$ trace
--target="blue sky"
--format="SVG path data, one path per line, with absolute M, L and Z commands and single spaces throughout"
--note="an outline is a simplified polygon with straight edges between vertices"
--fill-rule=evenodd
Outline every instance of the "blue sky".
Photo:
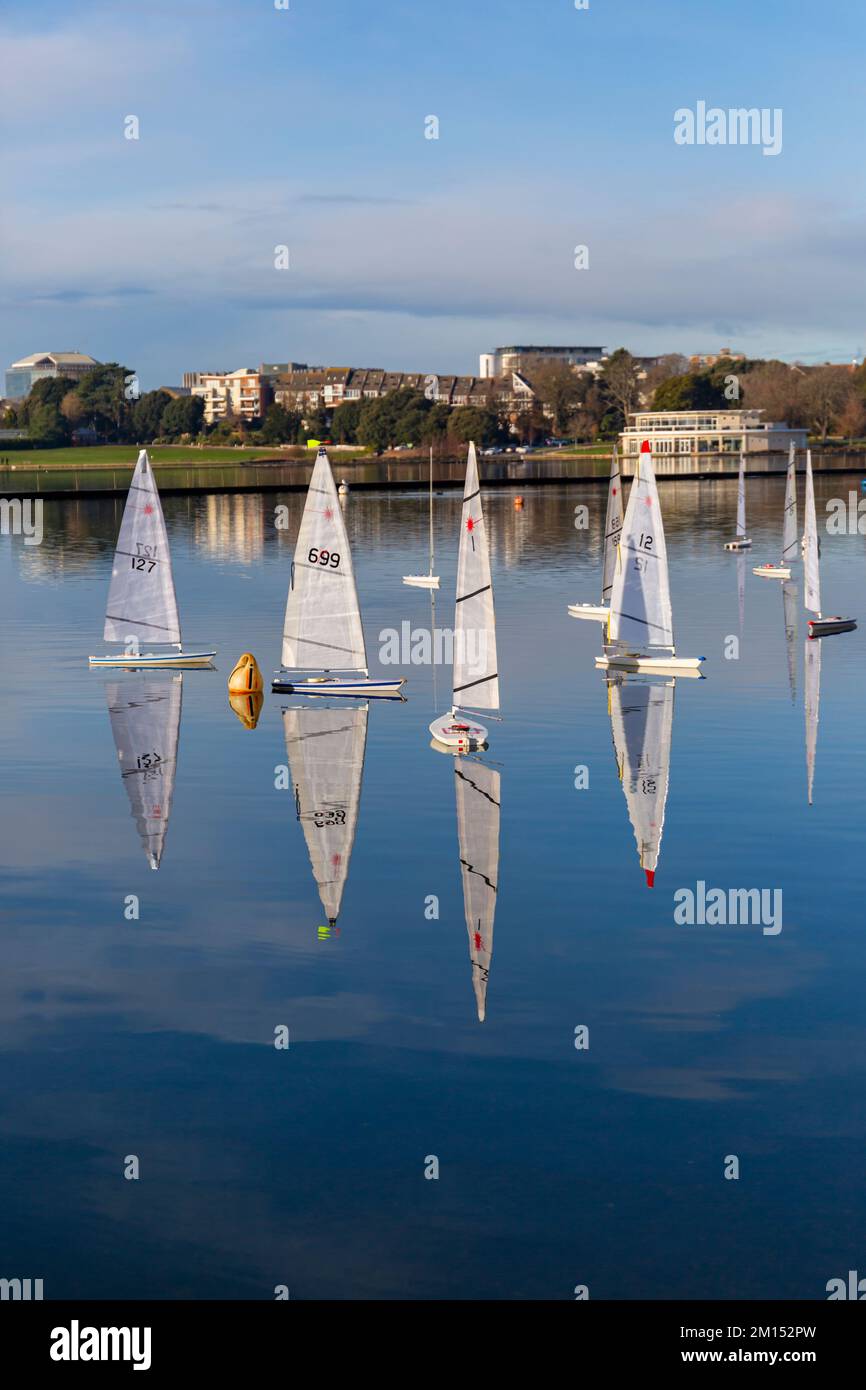
M 841 361 L 864 350 L 866 311 L 858 296 L 864 229 L 861 133 L 866 102 L 861 68 L 866 19 L 850 1 L 761 0 L 709 5 L 687 0 L 590 0 L 589 11 L 575 11 L 573 0 L 293 1 L 285 12 L 268 0 L 184 0 L 184 4 L 22 3 L 6 0 L 0 18 L 3 211 L 0 220 L 0 368 L 29 351 L 75 347 L 138 368 L 144 387 L 178 382 L 183 370 L 233 368 L 271 359 L 466 372 L 477 370 L 477 353 L 513 341 L 625 344 L 640 353 L 712 350 L 726 343 L 754 354 Z M 773 159 L 754 146 L 682 147 L 673 141 L 674 112 L 702 100 L 710 106 L 782 108 L 783 150 Z M 289 246 L 291 269 L 274 269 L 274 246 Z M 140 119 L 140 139 L 123 139 L 127 115 Z M 589 247 L 589 270 L 574 270 L 577 244 Z M 428 115 L 440 119 L 439 140 L 423 138 Z

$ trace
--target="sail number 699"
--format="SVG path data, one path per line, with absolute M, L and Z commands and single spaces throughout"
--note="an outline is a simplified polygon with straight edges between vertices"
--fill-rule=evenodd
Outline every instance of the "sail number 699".
M 340 554 L 336 552 L 331 552 L 325 549 L 319 550 L 315 547 L 310 549 L 308 556 L 308 561 L 310 564 L 337 569 L 340 563 Z

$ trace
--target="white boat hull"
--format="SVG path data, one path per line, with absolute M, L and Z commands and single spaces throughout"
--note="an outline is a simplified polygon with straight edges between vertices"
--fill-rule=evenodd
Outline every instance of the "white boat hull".
M 568 614 L 574 618 L 607 622 L 609 615 L 609 608 L 605 606 L 586 603 L 568 605 Z
M 403 677 L 387 680 L 364 678 L 297 678 L 288 674 L 276 673 L 272 681 L 271 688 L 273 692 L 332 697 L 333 696 L 375 698 L 402 698 L 401 687 L 406 683 Z
M 598 668 L 666 675 L 701 675 L 700 669 L 705 657 L 685 658 L 672 655 L 668 656 L 651 657 L 628 654 L 605 654 L 596 658 L 595 663 Z
M 159 668 L 163 669 L 211 666 L 216 651 L 209 652 L 179 652 L 167 654 L 144 653 L 136 655 L 123 654 L 121 655 L 89 656 L 88 660 L 91 668 L 114 668 L 137 669 Z
M 412 575 L 403 576 L 402 582 L 406 585 L 428 589 L 439 589 L 439 576 L 427 575 L 422 576 Z
M 448 749 L 463 752 L 473 751 L 486 745 L 488 734 L 487 728 L 474 720 L 450 712 L 438 718 L 428 726 L 434 741 Z
M 833 617 L 811 619 L 807 622 L 809 637 L 815 638 L 853 630 L 857 628 L 857 620 L 835 616 Z
M 789 567 L 767 563 L 762 566 L 754 567 L 752 573 L 761 577 L 786 580 L 791 578 L 791 570 Z
M 729 552 L 737 552 L 744 551 L 751 548 L 752 543 L 751 539 L 743 538 L 725 544 L 724 549 Z

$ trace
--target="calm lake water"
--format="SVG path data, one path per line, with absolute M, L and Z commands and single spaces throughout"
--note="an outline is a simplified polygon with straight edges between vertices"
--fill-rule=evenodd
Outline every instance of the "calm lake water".
M 0 916 L 0 1276 L 44 1278 L 46 1297 L 270 1298 L 281 1284 L 297 1299 L 571 1299 L 579 1283 L 595 1298 L 826 1298 L 826 1280 L 863 1265 L 866 1027 L 863 883 L 866 537 L 822 534 L 825 608 L 861 618 L 859 632 L 824 640 L 813 805 L 807 804 L 800 565 L 793 697 L 780 585 L 753 577 L 751 565 L 778 557 L 784 480 L 749 482 L 751 550 L 740 603 L 737 558 L 722 552 L 735 520 L 736 480 L 662 484 L 678 649 L 707 656 L 705 681 L 677 681 L 667 804 L 654 889 L 647 888 L 614 755 L 605 678 L 593 665 L 602 630 L 567 617 L 568 602 L 598 600 L 604 490 L 580 485 L 531 488 L 516 511 L 513 489 L 485 490 L 497 608 L 503 723 L 494 725 L 486 763 L 501 775 L 497 910 L 484 1023 L 477 1018 L 459 862 L 453 760 L 430 749 L 428 722 L 449 704 L 449 670 L 405 666 L 407 703 L 371 707 L 357 829 L 337 929 L 329 936 L 292 788 L 277 790 L 275 769 L 288 762 L 280 709 L 292 700 L 267 693 L 257 729 L 245 729 L 227 702 L 226 678 L 239 652 L 254 651 L 267 677 L 277 664 L 289 566 L 303 499 L 299 494 L 171 497 L 164 501 L 186 640 L 218 647 L 218 671 L 184 674 L 176 777 L 159 872 L 151 872 L 123 783 L 107 707 L 105 674 L 87 670 L 87 654 L 98 652 L 121 501 L 46 502 L 43 545 L 0 537 L 3 801 Z M 419 493 L 352 493 L 345 504 L 372 667 L 384 628 L 430 625 L 429 595 L 401 585 L 402 574 L 426 569 L 427 498 Z M 781 889 L 784 927 L 676 925 L 674 893 L 701 881 L 709 887 Z M 437 623 L 452 626 L 459 496 L 437 499 Z M 818 506 L 859 486 L 859 478 L 817 477 Z M 590 530 L 574 529 L 574 508 L 589 505 Z M 290 529 L 274 529 L 274 506 L 289 506 Z M 139 1157 L 140 1180 L 124 1180 L 127 1156 Z M 726 1156 L 739 1157 L 740 1180 L 725 1180 Z M 123 915 L 130 894 L 140 898 L 139 921 Z M 289 1050 L 273 1047 L 279 1026 L 289 1028 Z M 589 1049 L 574 1047 L 578 1027 L 589 1028 Z

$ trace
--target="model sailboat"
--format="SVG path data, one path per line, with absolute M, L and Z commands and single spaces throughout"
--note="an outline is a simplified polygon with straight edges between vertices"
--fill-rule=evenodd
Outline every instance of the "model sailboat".
M 487 744 L 487 729 L 467 713 L 476 707 L 496 711 L 500 707 L 494 605 L 487 536 L 480 498 L 480 487 L 475 446 L 472 442 L 469 446 L 461 519 L 455 612 L 452 703 L 450 712 L 437 718 L 429 727 L 434 740 L 447 747 L 466 752 Z
M 809 638 L 815 638 L 856 629 L 856 620 L 839 616 L 823 617 L 821 608 L 820 563 L 811 457 L 811 451 L 807 449 L 806 464 L 806 476 L 804 554 L 805 607 L 818 616 L 807 621 Z
M 403 583 L 410 586 L 432 589 L 439 589 L 439 577 L 433 573 L 434 559 L 433 504 L 433 450 L 431 445 L 430 451 L 429 470 L 429 571 L 427 575 L 411 575 L 403 576 Z
M 292 565 L 282 642 L 282 670 L 276 674 L 271 686 L 274 691 L 333 696 L 398 697 L 406 678 L 370 679 L 357 591 L 347 533 L 327 452 L 320 447 L 310 482 Z
M 745 458 L 741 452 L 740 459 L 738 481 L 737 512 L 737 520 L 736 539 L 725 544 L 725 551 L 741 551 L 751 548 L 752 541 L 747 537 L 746 526 L 745 501 Z
M 182 675 L 152 678 L 136 672 L 130 679 L 106 683 L 106 695 L 112 731 L 122 778 L 139 835 L 151 869 L 158 870 L 161 861 L 171 808 L 175 776 L 182 704 Z
M 786 580 L 791 578 L 791 565 L 797 558 L 797 506 L 795 460 L 795 447 L 792 441 L 789 450 L 783 521 L 782 549 L 781 560 L 775 564 L 769 562 L 753 569 L 753 573 L 761 577 L 775 578 Z
M 493 932 L 498 886 L 500 824 L 500 774 L 483 763 L 458 757 L 455 761 L 455 780 L 458 836 L 464 903 L 473 984 L 479 1021 L 485 1021 L 486 999 L 493 943 Z
M 182 668 L 209 665 L 216 653 L 212 651 L 183 652 L 167 532 L 157 487 L 147 452 L 142 450 L 137 461 L 124 510 L 114 559 L 104 627 L 104 641 L 127 644 L 123 654 L 89 657 L 90 667 Z M 141 642 L 175 646 L 176 652 L 140 652 Z
M 569 605 L 568 611 L 571 616 L 577 618 L 607 621 L 614 574 L 616 568 L 617 554 L 623 522 L 622 483 L 619 468 L 617 449 L 615 444 L 612 453 L 603 545 L 603 567 L 601 605 L 584 603 Z
M 646 673 L 698 675 L 704 657 L 686 658 L 676 656 L 674 641 L 665 538 L 649 442 L 643 441 L 623 523 L 612 587 L 604 655 L 596 658 L 596 665 Z
M 618 774 L 621 781 L 636 842 L 641 866 L 645 873 L 647 886 L 652 888 L 659 857 L 668 789 L 675 688 L 676 680 L 670 679 L 662 684 L 630 679 L 619 674 L 609 677 L 608 696 L 612 736 Z
M 365 755 L 368 718 L 367 704 L 356 707 L 283 709 L 283 722 L 285 741 L 295 798 L 296 815 L 302 826 L 321 902 L 331 928 L 335 926 L 340 910 L 357 824 Z

